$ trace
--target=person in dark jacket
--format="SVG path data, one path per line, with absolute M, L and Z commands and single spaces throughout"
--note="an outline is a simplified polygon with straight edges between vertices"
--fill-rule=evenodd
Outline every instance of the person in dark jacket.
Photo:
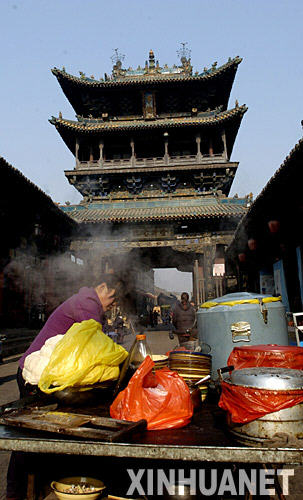
M 73 324 L 86 320 L 93 319 L 103 324 L 105 312 L 111 308 L 115 300 L 115 289 L 108 289 L 106 282 L 101 284 L 95 288 L 83 287 L 75 294 L 59 306 L 50 316 L 42 329 L 20 360 L 17 375 L 17 381 L 21 398 L 30 394 L 36 387 L 25 383 L 22 374 L 25 358 L 33 352 L 40 350 L 47 339 L 59 334 L 65 334 Z M 7 499 L 22 500 L 26 497 L 28 470 L 36 464 L 37 460 L 34 454 L 18 452 L 12 452 L 7 475 Z
M 196 311 L 189 302 L 189 296 L 187 292 L 183 292 L 181 295 L 181 301 L 177 303 L 173 310 L 172 323 L 175 328 L 175 332 L 178 336 L 180 345 L 194 338 L 196 338 L 197 334 L 196 325 Z
M 118 343 L 122 343 L 123 342 L 124 330 L 124 322 L 122 314 L 119 311 L 113 323 L 113 327 L 114 331 L 118 336 L 117 341 Z

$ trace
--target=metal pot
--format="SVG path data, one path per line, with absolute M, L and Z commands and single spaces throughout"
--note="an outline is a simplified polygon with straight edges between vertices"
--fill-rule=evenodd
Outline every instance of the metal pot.
M 292 407 L 268 414 L 249 423 L 241 424 L 232 422 L 229 413 L 227 419 L 229 429 L 234 438 L 238 441 L 249 446 L 265 446 L 267 441 L 273 442 L 278 435 L 295 439 L 303 439 L 303 402 Z M 226 371 L 230 372 L 228 376 L 224 377 L 224 381 L 229 384 L 251 388 L 281 391 L 303 390 L 303 371 L 290 369 L 262 367 L 247 368 L 239 370 L 233 370 L 233 367 L 228 367 L 219 371 L 219 376 Z

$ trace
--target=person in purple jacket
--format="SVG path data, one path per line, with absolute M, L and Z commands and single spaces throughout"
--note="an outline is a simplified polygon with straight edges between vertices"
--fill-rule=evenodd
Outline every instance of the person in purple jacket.
M 82 288 L 75 294 L 59 306 L 50 316 L 42 329 L 25 353 L 24 353 L 19 362 L 19 367 L 17 375 L 17 380 L 21 398 L 29 393 L 32 388 L 30 386 L 26 387 L 22 375 L 25 359 L 31 352 L 39 351 L 48 339 L 59 334 L 65 334 L 74 323 L 86 320 L 93 319 L 103 324 L 104 322 L 104 314 L 113 304 L 115 300 L 115 290 L 108 290 L 107 283 L 103 283 L 95 288 L 90 288 L 86 287 Z
M 22 374 L 25 358 L 30 354 L 41 349 L 47 339 L 60 334 L 65 334 L 74 323 L 86 320 L 93 319 L 103 324 L 105 312 L 111 308 L 115 301 L 115 289 L 108 289 L 106 282 L 101 284 L 95 288 L 90 288 L 86 287 L 82 288 L 74 295 L 61 304 L 49 317 L 44 326 L 20 360 L 17 375 L 17 381 L 21 398 L 30 394 L 36 388 L 29 384 L 25 384 Z M 12 452 L 7 475 L 7 499 L 21 500 L 26 497 L 27 483 L 27 475 L 28 467 L 31 462 L 31 458 L 36 459 L 34 455 L 17 452 Z

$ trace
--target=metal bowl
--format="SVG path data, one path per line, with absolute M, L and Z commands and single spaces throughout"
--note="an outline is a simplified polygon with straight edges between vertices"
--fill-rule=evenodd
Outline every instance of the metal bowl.
M 78 387 L 68 387 L 62 390 L 53 392 L 51 396 L 59 402 L 64 405 L 79 406 L 87 404 L 93 404 L 97 402 L 106 401 L 112 398 L 113 394 L 117 381 L 107 381 L 105 382 L 88 386 Z
M 59 500 L 78 500 L 79 498 L 82 500 L 96 500 L 100 495 L 104 496 L 104 491 L 106 487 L 103 482 L 97 479 L 86 477 L 81 477 L 77 476 L 73 477 L 64 478 L 59 481 L 54 481 L 51 483 L 51 487 Z M 87 484 L 94 487 L 96 489 L 89 493 L 82 493 L 78 494 L 72 493 L 67 493 L 66 490 L 69 486 L 74 485 L 80 485 L 83 484 Z

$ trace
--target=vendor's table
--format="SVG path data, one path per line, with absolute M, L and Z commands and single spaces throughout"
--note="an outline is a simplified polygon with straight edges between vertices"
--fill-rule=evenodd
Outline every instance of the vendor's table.
M 196 462 L 222 463 L 227 462 L 238 463 L 303 464 L 303 448 L 252 448 L 237 445 L 228 434 L 221 412 L 217 409 L 216 405 L 209 402 L 204 404 L 199 412 L 194 414 L 191 424 L 184 428 L 172 430 L 158 431 L 143 431 L 128 438 L 124 442 L 114 443 L 71 437 L 0 425 L 0 450 L 10 450 L 28 452 L 73 455 L 82 455 L 124 458 L 166 460 L 178 460 Z M 104 405 L 88 410 L 93 414 L 97 413 L 101 416 L 108 416 L 108 407 Z

